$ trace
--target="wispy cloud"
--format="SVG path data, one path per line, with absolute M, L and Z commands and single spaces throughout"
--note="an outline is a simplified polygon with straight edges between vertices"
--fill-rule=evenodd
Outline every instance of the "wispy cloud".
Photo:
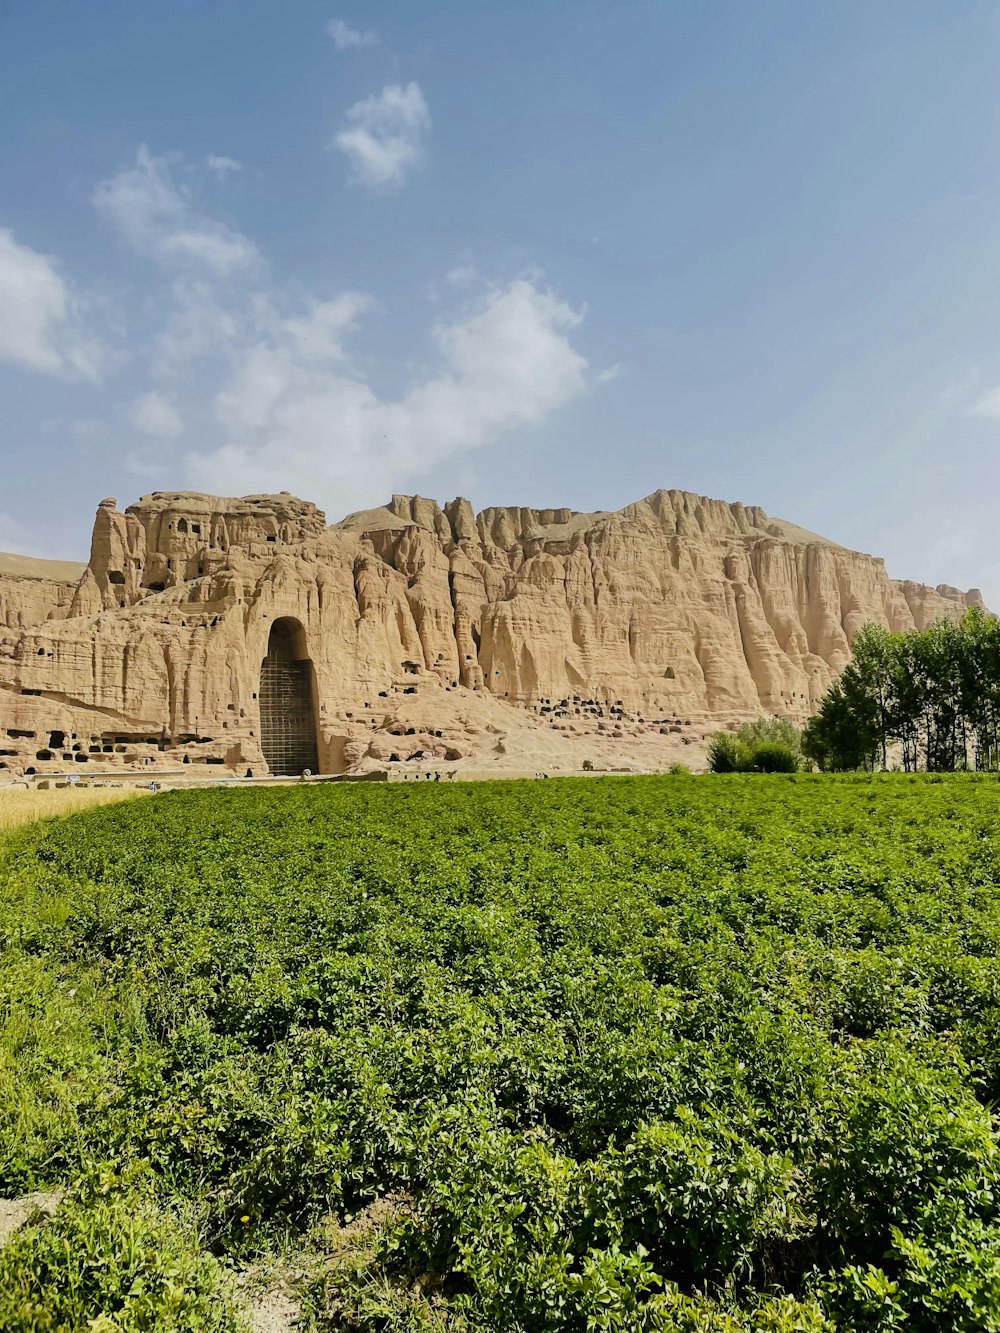
M 123 170 L 98 185 L 92 197 L 95 204 L 136 251 L 177 267 L 198 268 L 223 276 L 253 269 L 260 263 L 260 255 L 256 246 L 242 233 L 225 223 L 202 214 L 196 210 L 186 189 L 174 182 L 167 157 L 154 157 L 144 144 L 138 151 L 135 166 Z
M 462 287 L 481 281 L 482 277 L 474 260 L 471 256 L 465 256 L 450 270 L 445 275 L 445 282 L 451 287 Z
M 155 339 L 151 369 L 155 375 L 169 377 L 177 375 L 183 367 L 206 357 L 228 354 L 244 335 L 244 319 L 231 303 L 220 295 L 211 281 L 200 275 L 186 274 L 175 279 L 172 285 L 172 308 L 165 325 Z
M 169 398 L 157 391 L 150 391 L 135 398 L 129 407 L 128 418 L 135 428 L 145 434 L 165 439 L 176 438 L 184 428 L 180 414 Z
M 329 301 L 311 301 L 305 315 L 283 320 L 279 327 L 302 360 L 312 362 L 344 359 L 343 339 L 356 325 L 360 317 L 373 303 L 366 293 L 346 292 Z
M 108 348 L 85 327 L 79 298 L 61 274 L 54 260 L 18 242 L 10 230 L 0 228 L 0 360 L 32 370 L 65 378 L 96 382 L 103 378 L 109 363 Z
M 206 160 L 207 167 L 221 180 L 225 178 L 230 174 L 239 172 L 243 170 L 243 164 L 232 158 L 224 155 L 208 154 Z
M 412 82 L 405 86 L 398 84 L 387 85 L 380 94 L 371 96 L 353 105 L 346 113 L 346 126 L 335 137 L 335 147 L 350 159 L 354 180 L 371 188 L 397 187 L 402 184 L 408 173 L 420 164 L 424 156 L 423 141 L 431 126 L 429 109 L 418 83 Z
M 356 50 L 377 45 L 379 41 L 379 34 L 372 30 L 361 31 L 351 28 L 343 19 L 335 18 L 330 20 L 327 25 L 327 31 L 334 43 L 338 51 Z
M 1000 421 L 1000 386 L 984 394 L 969 410 L 970 416 Z
M 311 292 L 285 288 L 271 280 L 269 266 L 252 241 L 199 204 L 184 182 L 184 159 L 154 156 L 144 148 L 132 166 L 100 185 L 94 199 L 138 252 L 166 270 L 167 316 L 147 347 L 148 371 L 161 382 L 123 400 L 117 412 L 136 432 L 123 453 L 123 465 L 144 478 L 176 484 L 178 469 L 188 484 L 220 493 L 293 489 L 335 513 L 362 506 L 422 475 L 443 460 L 465 456 L 521 428 L 535 426 L 597 385 L 599 378 L 575 343 L 585 313 L 552 291 L 536 271 L 499 285 L 478 271 L 468 256 L 444 285 L 453 312 L 430 326 L 431 366 L 398 394 L 382 393 L 351 355 L 352 336 L 377 305 L 369 294 L 357 291 Z M 406 124 L 426 124 L 426 109 L 416 84 L 388 91 Z M 215 242 L 253 256 L 243 267 L 205 260 Z M 190 254 L 179 239 L 190 234 L 204 239 Z M 184 433 L 189 422 L 197 422 L 197 446 Z
M 193 484 L 222 491 L 238 476 L 243 487 L 295 490 L 341 512 L 428 470 L 445 457 L 488 445 L 510 430 L 538 423 L 587 390 L 594 380 L 587 362 L 569 340 L 584 316 L 534 280 L 523 278 L 491 292 L 469 315 L 432 331 L 441 359 L 441 369 L 395 400 L 380 397 L 367 382 L 343 366 L 339 335 L 329 343 L 331 355 L 321 360 L 305 354 L 301 320 L 286 320 L 275 326 L 269 338 L 246 347 L 230 379 L 214 400 L 216 421 L 229 438 L 226 444 L 203 455 L 188 455 L 186 465 Z M 363 307 L 342 305 L 336 327 L 346 329 Z

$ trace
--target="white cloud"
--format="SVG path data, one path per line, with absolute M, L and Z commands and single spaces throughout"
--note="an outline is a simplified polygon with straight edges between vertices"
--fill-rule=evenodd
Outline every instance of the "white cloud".
M 599 372 L 595 376 L 595 382 L 599 384 L 603 384 L 611 382 L 619 378 L 623 371 L 623 367 L 621 363 L 617 363 Z
M 431 122 L 428 106 L 417 82 L 387 85 L 380 94 L 371 96 L 353 105 L 346 113 L 347 126 L 336 135 L 335 146 L 351 160 L 355 180 L 372 188 L 400 186 L 408 171 L 418 166 L 423 157 L 423 137 L 429 131 Z
M 197 228 L 181 228 L 163 238 L 162 244 L 165 255 L 176 257 L 182 262 L 190 258 L 216 272 L 224 274 L 254 263 L 258 257 L 255 247 L 242 234 L 221 228 L 216 232 Z
M 987 393 L 972 406 L 969 413 L 972 416 L 1000 421 L 1000 386 Z
M 281 326 L 301 360 L 309 362 L 344 359 L 342 342 L 343 338 L 357 323 L 359 318 L 372 304 L 370 297 L 364 293 L 346 292 L 329 301 L 313 301 L 304 317 L 284 319 Z
M 379 41 L 378 33 L 371 30 L 361 31 L 353 29 L 341 19 L 337 18 L 329 21 L 327 25 L 327 32 L 333 40 L 338 51 L 343 51 L 351 49 L 360 49 L 377 45 Z
M 292 489 L 336 513 L 370 503 L 448 459 L 495 442 L 512 431 L 536 425 L 601 381 L 573 343 L 585 311 L 572 307 L 546 287 L 540 273 L 529 272 L 503 286 L 489 283 L 466 255 L 444 285 L 473 304 L 430 329 L 438 363 L 397 394 L 380 393 L 350 358 L 349 337 L 375 302 L 369 294 L 349 290 L 322 297 L 283 290 L 269 279 L 267 266 L 250 240 L 197 209 L 188 191 L 175 183 L 166 159 L 141 149 L 135 165 L 100 185 L 94 199 L 137 250 L 162 263 L 186 263 L 168 279 L 169 314 L 149 347 L 150 369 L 162 382 L 121 407 L 138 434 L 123 452 L 123 465 L 139 475 L 175 479 L 178 464 L 187 483 L 218 493 Z M 408 88 L 387 89 L 379 101 L 404 107 L 403 121 L 418 126 L 427 110 L 414 83 Z M 174 454 L 190 420 L 198 420 L 199 449 Z M 255 257 L 243 271 L 229 257 L 229 251 Z M 378 124 L 381 112 L 352 118 Z M 230 281 L 238 270 L 246 280 Z
M 181 416 L 171 401 L 158 391 L 151 391 L 135 398 L 129 408 L 128 417 L 134 427 L 143 433 L 166 439 L 176 438 L 181 432 L 183 427 Z
M 243 164 L 232 158 L 224 155 L 208 154 L 206 160 L 208 168 L 221 180 L 231 173 L 235 173 L 243 170 Z
M 260 261 L 259 250 L 247 236 L 225 223 L 198 213 L 191 201 L 188 191 L 173 181 L 167 158 L 153 156 L 144 144 L 138 151 L 135 165 L 100 183 L 93 192 L 93 202 L 137 252 L 183 268 L 194 267 L 223 277 L 256 268 Z
M 471 257 L 467 256 L 446 273 L 445 282 L 449 285 L 455 287 L 468 286 L 481 280 L 481 276 L 475 262 Z
M 229 440 L 207 455 L 188 455 L 186 464 L 192 484 L 225 494 L 238 478 L 241 490 L 293 490 L 339 514 L 422 473 L 449 456 L 494 442 L 507 431 L 536 424 L 585 391 L 593 380 L 587 362 L 569 341 L 584 316 L 537 283 L 524 277 L 492 292 L 469 317 L 433 330 L 442 361 L 441 372 L 418 383 L 397 400 L 385 400 L 343 366 L 340 338 L 364 307 L 360 296 L 316 306 L 304 320 L 284 320 L 275 325 L 270 336 L 246 348 L 214 406 L 217 421 Z M 333 324 L 325 358 L 305 352 L 302 331 L 319 312 L 321 328 Z M 336 318 L 327 306 L 337 306 Z
M 152 370 L 156 376 L 173 377 L 184 367 L 205 357 L 226 354 L 240 344 L 245 335 L 243 320 L 231 307 L 223 304 L 212 286 L 199 278 L 185 276 L 174 281 L 172 288 L 173 308 L 164 329 L 155 340 Z
M 79 300 L 59 272 L 54 260 L 18 243 L 10 230 L 0 228 L 0 359 L 21 367 L 66 378 L 97 382 L 102 378 L 108 363 L 107 348 L 84 329 Z

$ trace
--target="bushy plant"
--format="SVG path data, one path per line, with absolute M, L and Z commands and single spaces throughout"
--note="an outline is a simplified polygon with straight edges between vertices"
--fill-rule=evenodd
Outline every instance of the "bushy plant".
M 25 1333 L 212 1333 L 243 1333 L 246 1326 L 237 1309 L 230 1286 L 217 1262 L 199 1248 L 196 1235 L 173 1215 L 154 1208 L 148 1199 L 127 1195 L 111 1199 L 87 1193 L 61 1203 L 52 1219 L 29 1219 L 0 1251 L 0 1328 Z
M 789 752 L 798 760 L 801 755 L 801 731 L 790 719 L 776 716 L 758 718 L 741 726 L 736 734 L 738 738 L 747 748 L 752 750 L 763 744 L 772 744 L 780 746 Z
M 747 748 L 732 732 L 718 732 L 710 738 L 707 754 L 709 770 L 714 773 L 746 772 L 749 768 L 750 758 Z
M 795 753 L 788 747 L 780 743 L 764 741 L 757 744 L 749 752 L 749 762 L 753 771 L 765 773 L 795 773 L 799 767 L 799 761 Z
M 709 771 L 716 773 L 751 772 L 785 773 L 797 771 L 802 764 L 801 733 L 790 720 L 776 717 L 758 719 L 743 725 L 735 732 L 718 732 L 710 740 L 708 750 Z

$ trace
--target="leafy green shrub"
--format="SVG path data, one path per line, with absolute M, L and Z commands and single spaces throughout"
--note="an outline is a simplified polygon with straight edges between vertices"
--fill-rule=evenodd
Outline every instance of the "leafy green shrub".
M 798 770 L 799 762 L 792 750 L 785 746 L 776 742 L 761 742 L 750 750 L 750 764 L 753 771 L 765 773 L 793 773 Z
M 802 756 L 802 735 L 799 729 L 790 719 L 776 716 L 763 717 L 742 725 L 736 734 L 739 741 L 752 751 L 764 744 L 778 745 L 792 753 L 797 762 Z
M 746 746 L 731 732 L 718 732 L 710 738 L 707 755 L 709 770 L 714 773 L 746 772 L 750 765 L 750 755 Z
M 199 1249 L 196 1237 L 173 1216 L 154 1210 L 148 1201 L 128 1196 L 117 1198 L 85 1197 L 63 1201 L 52 1220 L 40 1219 L 20 1227 L 0 1253 L 0 1328 L 31 1333 L 176 1333 L 241 1333 L 244 1327 L 217 1261 Z
M 796 772 L 802 764 L 801 733 L 788 719 L 773 717 L 759 719 L 741 726 L 737 732 L 718 732 L 711 738 L 708 749 L 709 770 L 715 773 L 745 772 L 784 773 Z

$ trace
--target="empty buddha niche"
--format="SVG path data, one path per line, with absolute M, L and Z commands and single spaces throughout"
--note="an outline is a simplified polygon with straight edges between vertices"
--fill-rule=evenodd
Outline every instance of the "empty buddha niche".
M 306 770 L 317 772 L 316 724 L 313 697 L 313 668 L 305 650 L 304 633 L 297 621 L 281 619 L 274 622 L 270 632 L 267 654 L 262 663 L 259 696 L 261 726 L 260 741 L 264 758 L 271 773 L 277 775 L 296 775 Z

